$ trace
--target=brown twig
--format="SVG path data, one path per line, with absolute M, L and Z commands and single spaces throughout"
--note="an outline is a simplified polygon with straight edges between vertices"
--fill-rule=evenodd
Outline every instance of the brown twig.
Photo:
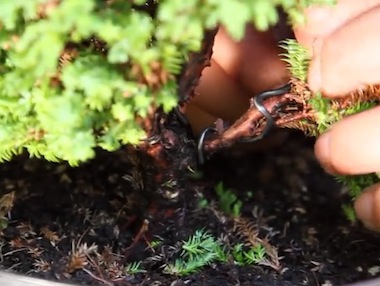
M 274 119 L 276 127 L 287 128 L 300 129 L 307 135 L 317 136 L 318 132 L 318 113 L 309 101 L 313 96 L 312 92 L 308 89 L 307 85 L 292 77 L 291 82 L 291 88 L 290 92 L 283 95 L 270 98 L 263 103 L 264 106 Z M 242 116 L 242 117 L 231 126 L 224 130 L 220 131 L 220 128 L 216 128 L 219 132 L 211 135 L 203 142 L 203 152 L 207 154 L 212 154 L 220 149 L 228 147 L 239 141 L 243 138 L 259 136 L 263 131 L 265 127 L 265 122 L 263 114 L 253 106 Z M 344 110 L 352 106 L 365 102 L 379 102 L 380 96 L 380 85 L 375 86 L 368 86 L 367 88 L 355 91 L 343 97 L 330 100 L 329 105 L 329 112 Z
M 146 219 L 144 219 L 144 220 L 140 228 L 140 229 L 137 234 L 134 238 L 130 246 L 126 249 L 127 251 L 135 246 L 145 234 L 147 232 L 149 228 L 149 221 Z
M 215 135 L 204 142 L 204 152 L 209 153 L 213 153 L 218 150 L 222 148 L 228 147 L 232 145 L 244 137 L 252 137 L 260 134 L 265 126 L 260 122 L 263 118 L 262 113 L 253 106 L 244 114 L 244 115 L 231 126 L 226 129 L 223 133 Z M 287 94 L 273 98 L 270 98 L 263 103 L 263 104 L 269 113 L 273 114 L 279 106 L 284 105 L 290 101 L 287 97 Z
M 114 284 L 101 278 L 102 277 L 99 277 L 94 274 L 89 270 L 85 268 L 81 269 L 94 279 L 98 281 L 103 283 L 104 285 L 113 286 Z
M 139 146 L 140 154 L 152 163 L 143 165 L 143 169 L 151 168 L 147 172 L 151 174 L 150 179 L 146 179 L 146 189 L 153 187 L 157 189 L 156 194 L 165 198 L 165 203 L 186 203 L 185 197 L 190 193 L 181 191 L 188 188 L 187 178 L 183 178 L 183 174 L 188 172 L 189 168 L 194 169 L 197 163 L 194 155 L 196 151 L 196 145 L 193 139 L 189 139 L 189 126 L 183 123 L 181 112 L 173 112 L 166 114 L 161 110 L 156 110 L 155 115 L 151 119 L 151 124 L 152 128 L 148 131 L 148 139 Z M 195 94 L 195 90 L 198 85 L 203 69 L 211 64 L 210 62 L 216 30 L 205 32 L 200 51 L 190 54 L 188 62 L 183 66 L 182 71 L 178 77 L 178 88 L 179 108 L 184 107 Z M 168 186 L 167 182 L 174 182 L 176 186 L 175 188 Z
M 204 37 L 201 48 L 199 52 L 193 53 L 189 56 L 189 61 L 184 66 L 180 75 L 178 85 L 179 105 L 182 106 L 188 103 L 188 102 L 195 94 L 195 89 L 198 85 L 203 70 L 208 66 L 210 66 L 210 62 L 212 54 L 212 50 L 214 42 L 214 38 L 216 34 L 217 30 L 212 30 L 204 32 Z

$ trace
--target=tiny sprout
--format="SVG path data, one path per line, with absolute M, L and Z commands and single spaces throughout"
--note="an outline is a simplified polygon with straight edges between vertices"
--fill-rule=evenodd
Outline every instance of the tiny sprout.
M 228 215 L 231 215 L 235 217 L 239 217 L 241 213 L 241 208 L 243 204 L 242 201 L 238 200 L 237 196 L 229 190 L 225 188 L 223 182 L 219 182 L 215 187 L 215 190 L 218 196 L 219 200 L 219 206 L 221 210 L 222 211 Z
M 352 205 L 347 204 L 343 204 L 345 205 L 342 205 L 342 209 L 347 219 L 352 223 L 354 223 L 356 220 L 356 216 L 355 211 Z
M 141 267 L 141 263 L 140 261 L 138 262 L 133 262 L 127 265 L 124 270 L 125 270 L 125 272 L 131 275 L 139 274 L 140 273 L 146 273 L 146 270 L 142 269 Z

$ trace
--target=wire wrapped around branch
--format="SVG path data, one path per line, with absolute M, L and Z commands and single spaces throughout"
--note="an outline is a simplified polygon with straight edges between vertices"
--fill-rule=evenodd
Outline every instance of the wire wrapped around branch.
M 300 129 L 307 135 L 316 136 L 328 128 L 330 125 L 344 117 L 378 105 L 380 97 L 380 86 L 369 86 L 364 89 L 358 90 L 343 97 L 332 99 L 326 98 L 319 94 L 315 94 L 310 91 L 305 84 L 296 79 L 292 78 L 290 91 L 282 95 L 267 99 L 263 105 L 274 119 L 276 126 L 282 128 Z M 234 124 L 223 130 L 210 134 L 204 139 L 202 151 L 206 154 L 211 154 L 223 148 L 229 147 L 243 138 L 250 137 L 256 137 L 261 135 L 266 125 L 265 119 L 262 113 L 255 106 L 251 106 L 249 110 L 238 120 Z
M 265 127 L 264 118 L 263 114 L 253 105 L 244 115 L 231 126 L 215 135 L 210 136 L 204 141 L 203 150 L 204 152 L 209 154 L 213 153 L 222 148 L 228 147 L 239 141 L 242 138 L 252 137 L 260 135 Z M 263 104 L 268 112 L 275 117 L 275 111 L 281 106 L 290 102 L 286 94 L 273 98 L 268 98 Z

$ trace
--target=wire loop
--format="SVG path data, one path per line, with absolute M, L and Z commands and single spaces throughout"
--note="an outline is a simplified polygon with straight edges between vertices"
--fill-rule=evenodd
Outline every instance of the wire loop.
M 275 121 L 270 113 L 265 107 L 263 104 L 264 100 L 265 100 L 272 97 L 279 96 L 280 96 L 290 91 L 291 86 L 289 83 L 279 88 L 265 91 L 261 93 L 260 93 L 253 98 L 252 101 L 257 110 L 264 116 L 266 120 L 266 124 L 264 129 L 260 135 L 251 137 L 244 137 L 239 140 L 241 142 L 248 143 L 257 141 L 263 139 L 270 131 L 274 126 L 275 125 Z
M 197 146 L 198 164 L 203 165 L 205 161 L 203 146 L 207 133 L 211 132 L 213 133 L 217 133 L 217 131 L 215 128 L 209 127 L 204 129 L 199 137 L 197 145 Z
M 275 120 L 270 113 L 263 104 L 266 99 L 277 96 L 280 96 L 290 91 L 291 84 L 289 83 L 279 88 L 265 91 L 260 93 L 253 98 L 252 99 L 252 103 L 260 113 L 264 116 L 266 120 L 266 124 L 264 129 L 260 135 L 251 137 L 244 137 L 239 140 L 239 142 L 249 143 L 250 142 L 254 142 L 262 139 L 268 134 L 275 124 Z M 209 127 L 204 129 L 198 139 L 197 146 L 198 164 L 203 165 L 205 161 L 203 146 L 206 137 L 209 132 L 217 133 L 217 128 Z

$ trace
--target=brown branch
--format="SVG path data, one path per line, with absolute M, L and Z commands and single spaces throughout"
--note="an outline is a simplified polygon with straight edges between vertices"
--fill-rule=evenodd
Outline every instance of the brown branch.
M 318 136 L 318 115 L 309 101 L 313 95 L 305 84 L 293 78 L 291 81 L 292 87 L 290 92 L 280 96 L 270 98 L 263 103 L 265 107 L 275 120 L 276 126 L 282 128 L 289 128 L 302 130 L 307 135 Z M 239 141 L 245 137 L 255 137 L 260 135 L 263 131 L 265 127 L 263 115 L 253 105 L 242 117 L 231 126 L 224 130 L 220 131 L 220 128 L 216 128 L 219 134 L 211 134 L 205 141 L 203 145 L 203 149 L 205 153 L 211 154 L 223 148 L 228 147 Z M 344 110 L 355 104 L 366 102 L 378 102 L 380 98 L 380 85 L 375 86 L 368 86 L 367 88 L 353 92 L 343 97 L 333 99 L 329 101 L 331 111 Z
M 223 133 L 215 135 L 204 142 L 204 146 L 203 148 L 206 153 L 213 153 L 222 148 L 228 147 L 232 145 L 239 140 L 244 137 L 251 137 L 255 136 L 260 135 L 266 125 L 260 124 L 260 122 L 263 118 L 262 113 L 253 106 L 244 114 L 244 115 L 231 126 L 224 130 Z M 284 94 L 284 95 L 276 97 L 270 98 L 263 103 L 263 104 L 269 113 L 273 114 L 278 107 L 287 103 L 290 101 L 287 97 L 288 94 Z
M 149 138 L 139 146 L 140 154 L 145 157 L 144 172 L 150 174 L 149 178 L 145 178 L 145 192 L 154 189 L 155 196 L 149 195 L 152 204 L 157 204 L 157 199 L 161 197 L 165 198 L 165 204 L 179 203 L 180 204 L 189 202 L 185 198 L 192 195 L 192 192 L 186 192 L 190 185 L 187 178 L 182 175 L 196 168 L 196 145 L 194 140 L 189 139 L 189 129 L 187 125 L 183 123 L 180 114 L 174 111 L 166 114 L 161 110 L 156 110 L 153 118 L 150 118 L 152 127 L 148 134 Z M 181 74 L 178 77 L 178 94 L 180 106 L 185 106 L 190 99 L 195 95 L 195 90 L 198 85 L 202 72 L 210 63 L 216 30 L 205 32 L 200 51 L 189 54 L 189 61 L 183 66 Z
M 179 104 L 181 106 L 187 104 L 190 99 L 195 95 L 195 89 L 198 85 L 202 72 L 206 67 L 210 66 L 210 62 L 212 54 L 212 50 L 214 42 L 214 40 L 217 30 L 213 30 L 211 31 L 207 31 L 205 32 L 200 51 L 193 53 L 189 56 L 189 60 L 187 64 L 183 68 L 179 78 L 178 84 Z

